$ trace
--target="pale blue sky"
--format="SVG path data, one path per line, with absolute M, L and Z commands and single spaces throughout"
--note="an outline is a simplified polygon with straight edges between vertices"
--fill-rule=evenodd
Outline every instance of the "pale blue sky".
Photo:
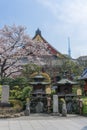
M 37 28 L 38 28 L 41 30 L 42 34 L 43 37 L 53 46 L 59 51 L 62 53 L 67 54 L 68 52 L 68 37 L 70 37 L 71 50 L 71 54 L 73 58 L 76 58 L 83 55 L 87 55 L 87 0 L 0 0 L 0 28 L 1 28 L 5 25 L 13 25 L 13 24 L 25 26 L 27 27 L 27 31 L 31 38 L 32 37 L 33 37 Z

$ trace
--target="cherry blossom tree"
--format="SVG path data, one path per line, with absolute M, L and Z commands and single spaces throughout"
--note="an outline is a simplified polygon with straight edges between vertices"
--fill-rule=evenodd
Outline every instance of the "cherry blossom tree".
M 9 77 L 20 74 L 22 67 L 23 64 L 22 59 L 25 57 L 27 57 L 27 63 L 31 62 L 35 63 L 35 62 L 40 65 L 44 63 L 44 61 L 41 61 L 41 57 L 48 56 L 46 55 L 50 56 L 52 55 L 50 51 L 50 49 L 48 52 L 48 47 L 46 43 L 43 43 L 45 44 L 36 41 L 32 41 L 29 36 L 25 33 L 25 29 L 27 28 L 20 26 L 14 26 L 16 25 L 11 26 L 7 26 L 5 25 L 0 31 L 0 74 L 1 78 L 8 77 Z
M 28 35 L 26 34 L 25 33 L 25 27 L 19 26 L 14 26 L 16 25 L 11 26 L 7 26 L 5 25 L 0 31 L 0 74 L 1 78 L 10 76 L 11 75 L 15 73 L 18 73 L 21 68 L 20 63 L 19 65 L 18 60 L 20 56 L 18 57 L 17 58 L 16 54 L 20 49 L 23 46 L 28 43 L 30 44 L 32 42 Z M 21 52 L 23 56 L 23 54 L 21 51 L 20 54 Z

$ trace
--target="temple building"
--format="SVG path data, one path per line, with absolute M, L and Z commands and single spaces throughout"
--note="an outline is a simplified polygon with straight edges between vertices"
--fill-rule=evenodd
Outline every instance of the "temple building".
M 45 38 L 43 38 L 43 37 L 40 30 L 38 28 L 35 33 L 35 36 L 32 38 L 31 43 L 28 43 L 24 46 L 23 47 L 21 50 L 21 51 L 25 51 L 25 53 L 28 52 L 27 56 L 23 56 L 21 60 L 22 63 L 27 64 L 32 62 L 33 63 L 41 66 L 45 65 L 49 66 L 60 65 L 61 67 L 61 63 L 62 65 L 64 58 L 65 60 L 65 56 L 54 48 L 54 47 L 45 40 Z
M 45 38 L 44 39 L 41 33 L 40 29 L 37 29 L 35 35 L 32 39 L 32 40 L 43 43 L 44 45 L 46 42 L 47 46 L 47 51 L 48 51 L 53 55 L 58 57 L 59 58 L 65 58 L 63 54 L 62 54 L 57 50 L 50 44 L 47 42 Z
M 48 42 L 42 35 L 41 31 L 39 30 L 41 29 L 37 29 L 33 38 L 31 39 L 35 42 L 36 42 L 37 45 L 39 43 L 42 47 L 43 45 L 45 49 L 44 53 L 42 53 L 43 49 L 40 49 L 39 60 L 40 58 L 41 63 L 45 63 L 41 65 L 45 65 L 43 66 L 46 67 L 46 72 L 48 67 L 49 71 L 50 71 L 50 75 L 55 76 L 57 76 L 58 70 L 59 68 L 63 63 L 66 58 L 65 56 L 56 49 L 54 48 L 56 47 L 54 47 L 49 43 Z

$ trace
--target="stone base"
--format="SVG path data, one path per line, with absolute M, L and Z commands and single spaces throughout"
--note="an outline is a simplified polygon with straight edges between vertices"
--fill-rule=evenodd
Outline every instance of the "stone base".
M 62 115 L 62 117 L 67 117 L 67 115 Z
M 52 113 L 52 116 L 60 116 L 60 113 Z
M 26 116 L 29 116 L 30 114 L 30 110 L 27 110 L 27 108 L 24 112 L 25 117 Z
M 10 103 L 0 102 L 0 107 L 11 107 L 11 104 Z

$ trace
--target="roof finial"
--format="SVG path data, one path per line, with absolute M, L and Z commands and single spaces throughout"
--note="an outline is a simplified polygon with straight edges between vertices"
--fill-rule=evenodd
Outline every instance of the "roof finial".
M 39 28 L 36 30 L 36 35 L 41 35 L 41 32 Z

